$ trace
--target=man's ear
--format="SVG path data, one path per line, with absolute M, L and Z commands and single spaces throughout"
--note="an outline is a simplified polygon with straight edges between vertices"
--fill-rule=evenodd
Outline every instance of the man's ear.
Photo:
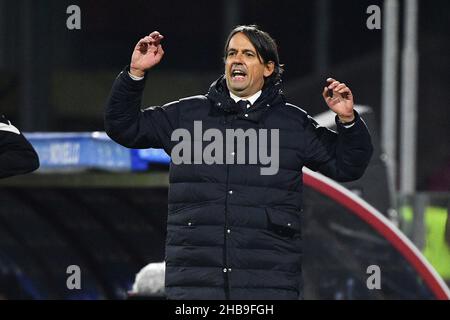
M 275 65 L 273 61 L 270 61 L 265 64 L 264 75 L 265 78 L 269 77 L 273 74 L 275 66 Z

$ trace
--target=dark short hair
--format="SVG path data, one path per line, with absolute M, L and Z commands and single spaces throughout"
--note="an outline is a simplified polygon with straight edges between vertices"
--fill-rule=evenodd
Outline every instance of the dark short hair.
M 260 30 L 257 25 L 239 25 L 234 28 L 229 34 L 225 44 L 224 53 L 224 62 L 227 57 L 227 53 L 230 41 L 233 36 L 238 33 L 242 33 L 246 36 L 255 48 L 259 57 L 262 59 L 263 63 L 267 63 L 271 61 L 274 63 L 274 71 L 271 76 L 268 77 L 267 80 L 276 82 L 281 80 L 281 76 L 284 70 L 282 64 L 280 64 L 278 52 L 277 45 L 275 41 L 267 32 Z

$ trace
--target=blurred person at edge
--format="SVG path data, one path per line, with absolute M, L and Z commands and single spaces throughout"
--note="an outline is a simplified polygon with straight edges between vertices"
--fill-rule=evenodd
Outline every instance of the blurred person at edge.
M 119 144 L 131 148 L 162 148 L 170 155 L 175 145 L 172 136 L 176 129 L 185 129 L 194 137 L 194 121 L 201 121 L 204 129 L 214 129 L 224 135 L 227 129 L 279 130 L 279 168 L 274 175 L 261 175 L 262 164 L 196 163 L 174 163 L 173 154 L 170 169 L 170 176 L 166 255 L 165 291 L 168 299 L 277 299 L 290 300 L 301 299 L 303 294 L 301 266 L 302 256 L 301 231 L 302 185 L 302 167 L 306 166 L 339 181 L 350 181 L 360 178 L 368 165 L 373 149 L 369 132 L 365 124 L 353 107 L 353 94 L 348 86 L 329 77 L 322 93 L 325 102 L 336 114 L 337 132 L 321 127 L 300 108 L 287 102 L 281 90 L 282 66 L 279 61 L 277 46 L 271 36 L 254 25 L 234 27 L 226 41 L 224 53 L 225 74 L 212 83 L 207 94 L 184 98 L 160 107 L 151 107 L 141 110 L 141 100 L 146 81 L 152 84 L 151 69 L 160 62 L 164 54 L 161 42 L 163 35 L 156 31 L 139 40 L 133 52 L 130 65 L 126 67 L 115 80 L 105 109 L 105 128 L 108 135 Z M 224 155 L 236 159 L 239 149 Z M 192 45 L 204 45 L 208 42 L 197 42 Z M 247 156 L 250 147 L 245 145 Z
M 40 165 L 38 155 L 32 146 L 19 130 L 14 126 L 11 123 L 4 115 L 0 115 L 0 178 L 4 178 L 22 174 L 29 173 L 38 169 Z

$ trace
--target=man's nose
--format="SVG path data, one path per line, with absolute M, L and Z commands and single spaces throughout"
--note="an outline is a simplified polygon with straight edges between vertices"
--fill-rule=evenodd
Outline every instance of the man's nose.
M 241 63 L 243 60 L 243 54 L 238 52 L 238 53 L 235 54 L 233 58 L 233 62 L 237 63 Z

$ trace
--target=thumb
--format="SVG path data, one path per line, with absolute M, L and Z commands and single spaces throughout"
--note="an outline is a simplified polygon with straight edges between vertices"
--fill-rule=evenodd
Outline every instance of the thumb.
M 328 92 L 328 88 L 326 87 L 324 87 L 322 94 L 322 95 L 324 99 L 327 103 L 330 101 L 331 101 L 332 97 L 329 96 Z

